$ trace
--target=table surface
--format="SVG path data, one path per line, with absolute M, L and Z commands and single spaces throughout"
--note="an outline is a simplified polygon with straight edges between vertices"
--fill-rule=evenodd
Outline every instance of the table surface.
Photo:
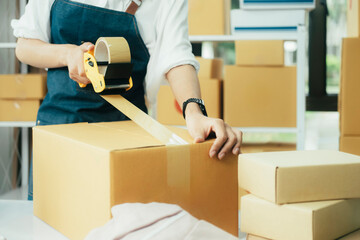
M 50 240 L 70 240 L 38 218 L 33 215 L 33 201 L 7 200 L 0 200 L 0 240 L 2 237 L 7 240 Z

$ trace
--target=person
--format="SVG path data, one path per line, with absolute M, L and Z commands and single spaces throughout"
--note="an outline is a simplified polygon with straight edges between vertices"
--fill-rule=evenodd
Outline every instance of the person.
M 168 81 L 178 103 L 183 103 L 191 98 L 201 99 L 201 95 L 197 76 L 198 64 L 192 53 L 188 35 L 187 12 L 187 0 L 34 0 L 30 0 L 27 5 L 23 16 L 18 20 L 13 20 L 11 24 L 14 30 L 14 35 L 18 38 L 16 50 L 16 55 L 20 61 L 35 67 L 48 69 L 47 82 L 48 92 L 38 112 L 36 125 L 60 124 L 80 122 L 99 122 L 128 120 L 125 116 L 95 93 L 87 92 L 79 87 L 77 83 L 90 84 L 84 71 L 83 58 L 84 53 L 94 48 L 94 44 L 99 37 L 123 37 L 129 42 L 133 67 L 132 77 L 134 84 L 133 88 L 122 95 L 146 113 L 145 95 L 151 105 L 156 104 L 156 95 L 160 85 Z M 196 143 L 204 141 L 212 131 L 216 134 L 216 138 L 209 152 L 211 158 L 217 157 L 221 160 L 228 154 L 240 154 L 242 134 L 239 130 L 232 128 L 221 119 L 216 119 L 205 116 L 201 110 L 201 104 L 190 102 L 185 109 L 185 117 L 187 129 Z M 29 199 L 32 199 L 32 174 L 30 172 Z

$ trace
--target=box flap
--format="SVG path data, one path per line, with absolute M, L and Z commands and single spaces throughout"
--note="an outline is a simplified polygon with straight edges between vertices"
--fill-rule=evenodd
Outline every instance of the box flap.
M 50 132 L 48 133 L 54 134 L 79 142 L 109 151 L 116 150 L 160 146 L 164 145 L 132 121 L 120 121 L 122 122 L 86 123 L 82 123 L 58 125 L 40 126 L 35 127 L 36 130 Z M 191 139 L 186 129 L 177 129 L 175 132 L 186 139 Z

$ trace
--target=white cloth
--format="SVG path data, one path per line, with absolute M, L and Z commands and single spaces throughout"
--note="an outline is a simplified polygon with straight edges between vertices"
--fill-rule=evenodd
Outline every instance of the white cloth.
M 100 239 L 105 240 L 167 240 L 169 239 L 174 240 L 236 240 L 237 238 L 207 222 L 198 220 L 176 205 L 160 203 L 151 203 L 147 204 L 135 203 L 127 203 L 114 206 L 112 209 L 113 218 L 103 226 L 92 230 L 84 240 L 96 240 Z
M 192 53 L 191 46 L 188 36 L 187 7 L 187 0 L 144 0 L 135 15 L 137 20 L 140 33 L 150 54 L 150 58 L 145 79 L 145 87 L 148 100 L 153 107 L 156 102 L 156 95 L 161 84 L 166 84 L 165 74 L 172 68 L 180 65 L 189 64 L 194 66 L 198 72 L 199 66 Z M 26 7 L 24 15 L 18 20 L 14 20 L 10 23 L 14 30 L 15 37 L 38 39 L 48 43 L 50 39 L 50 11 L 54 0 L 30 0 Z M 132 0 L 72 0 L 74 1 L 118 11 L 125 11 Z

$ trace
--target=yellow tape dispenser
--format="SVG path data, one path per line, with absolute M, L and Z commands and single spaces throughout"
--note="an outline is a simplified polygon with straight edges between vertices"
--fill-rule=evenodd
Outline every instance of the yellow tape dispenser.
M 87 78 L 91 81 L 93 88 L 96 93 L 106 94 L 116 94 L 130 90 L 133 85 L 131 74 L 132 69 L 131 58 L 129 45 L 125 39 L 121 37 L 108 37 L 104 38 L 99 38 L 96 43 L 94 50 L 84 53 L 84 67 Z M 80 88 L 85 88 L 87 84 L 79 84 Z

